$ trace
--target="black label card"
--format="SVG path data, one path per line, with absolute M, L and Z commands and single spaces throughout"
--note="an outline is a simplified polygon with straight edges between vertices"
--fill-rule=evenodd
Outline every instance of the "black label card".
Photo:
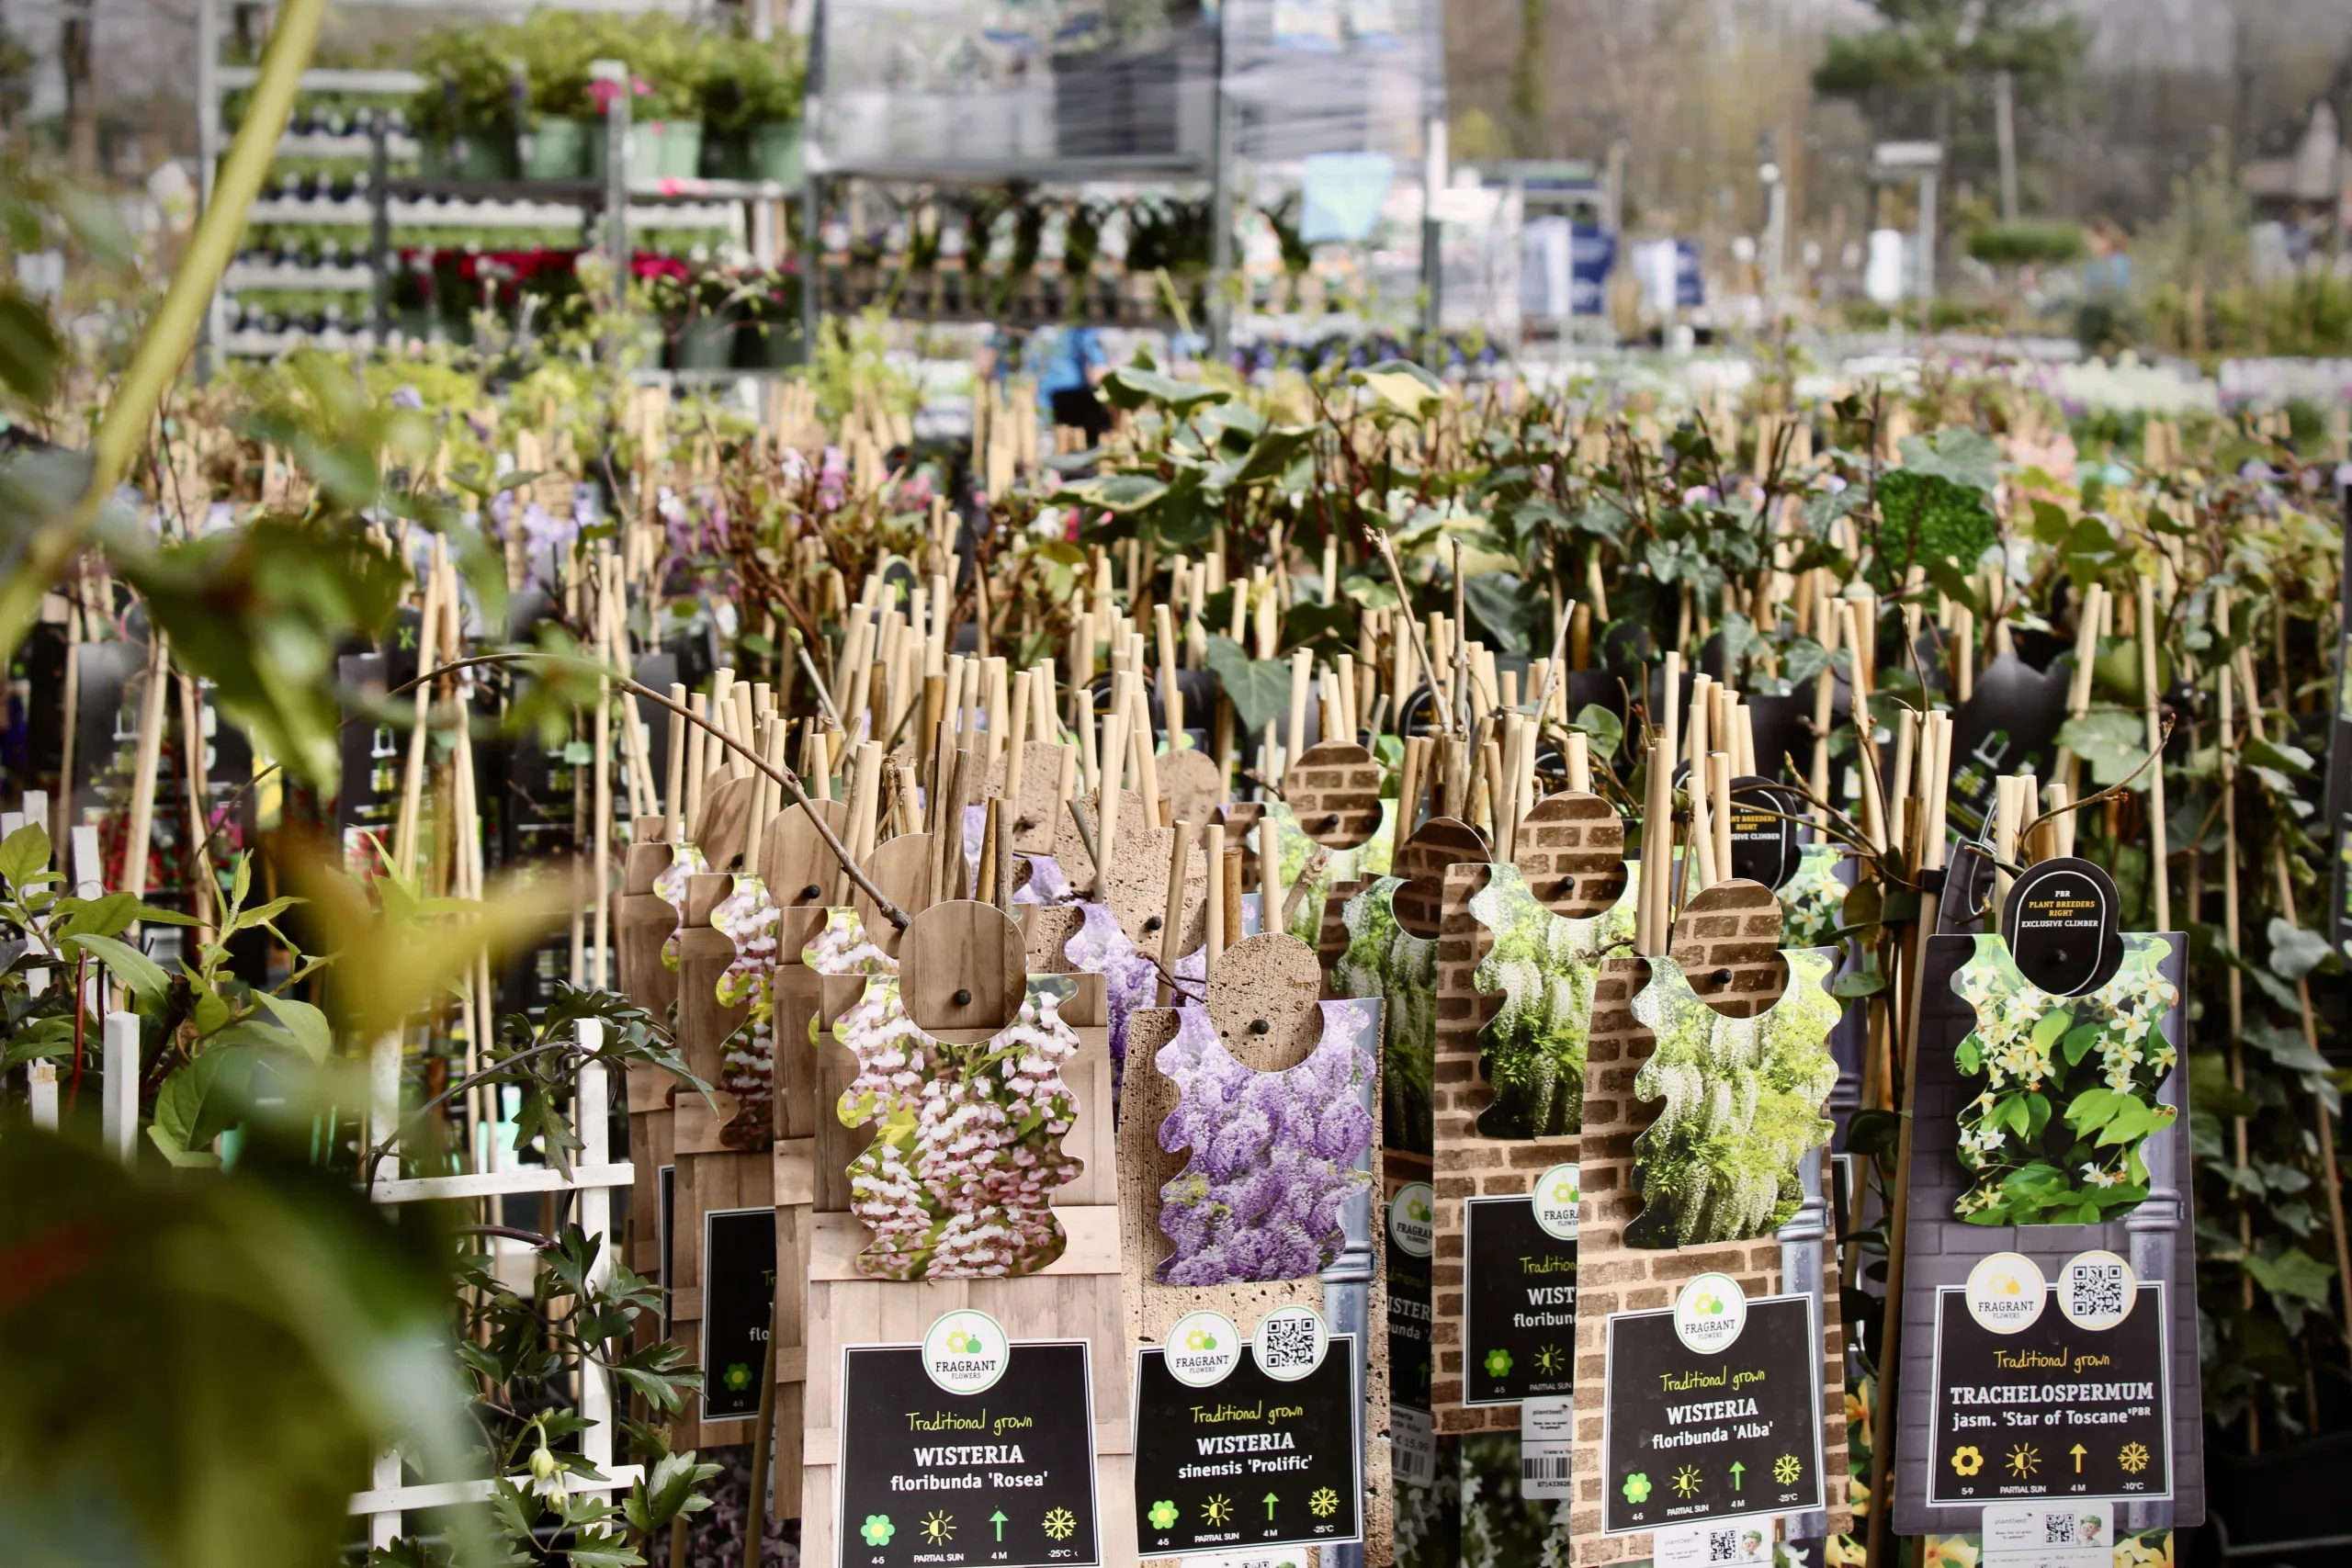
M 989 1564 L 1002 1568 L 1061 1568 L 1099 1563 L 1092 1413 L 1087 1343 L 1083 1341 L 1012 1342 L 1001 1379 L 982 1393 L 956 1395 L 932 1381 L 919 1345 L 844 1348 L 835 1529 L 839 1568 L 911 1568 L 922 1564 Z
M 1749 1299 L 1737 1337 L 1720 1348 L 1695 1352 L 1683 1343 L 1673 1310 L 1611 1314 L 1607 1321 L 1602 1493 L 1604 1534 L 1632 1533 L 1746 1515 L 1805 1512 L 1825 1506 L 1821 1409 L 1822 1353 L 1809 1295 Z
M 705 1422 L 757 1416 L 774 1311 L 776 1265 L 775 1212 L 772 1207 L 707 1213 L 703 1273 L 702 1369 L 705 1379 L 701 1416 Z
M 1803 854 L 1797 834 L 1804 803 L 1792 793 L 1774 787 L 1770 780 L 1745 775 L 1731 781 L 1730 836 L 1732 852 L 1731 876 L 1757 882 L 1777 891 L 1795 874 Z
M 2020 1332 L 1998 1333 L 1982 1325 L 1969 1308 L 1966 1287 L 1948 1286 L 1938 1292 L 1929 1504 L 1965 1506 L 2032 1498 L 2142 1500 L 2172 1496 L 2165 1286 L 2141 1281 L 2120 1323 L 2102 1330 L 2083 1329 L 2061 1313 L 2054 1287 L 2041 1315 Z
M 1432 1286 L 1429 1206 L 1432 1200 L 1428 1184 L 1412 1183 L 1391 1199 L 1389 1213 L 1390 1244 L 1385 1249 L 1386 1318 L 1392 1403 L 1427 1414 L 1430 1408 Z
M 1163 1348 L 1138 1348 L 1134 1503 L 1141 1551 L 1146 1557 L 1360 1540 L 1362 1537 L 1362 1441 L 1353 1336 L 1333 1336 L 1320 1366 L 1301 1379 L 1282 1382 L 1265 1375 L 1249 1352 L 1221 1382 L 1204 1388 L 1187 1387 L 1169 1372 Z
M 673 1331 L 676 1276 L 673 1253 L 675 1215 L 675 1165 L 663 1165 L 657 1168 L 658 1211 L 657 1217 L 657 1240 L 659 1280 L 662 1287 L 662 1332 L 665 1338 L 670 1337 Z
M 1532 1197 L 1473 1198 L 1465 1202 L 1464 1328 L 1464 1405 L 1514 1404 L 1532 1397 L 1573 1394 L 1577 1245 L 1546 1232 L 1537 1222 Z
M 2116 887 L 2102 867 L 2078 857 L 2040 861 L 2015 879 L 2002 910 L 2001 931 L 2020 973 L 2039 989 L 2058 998 L 2085 994 L 2111 976 L 2120 961 L 2120 907 Z

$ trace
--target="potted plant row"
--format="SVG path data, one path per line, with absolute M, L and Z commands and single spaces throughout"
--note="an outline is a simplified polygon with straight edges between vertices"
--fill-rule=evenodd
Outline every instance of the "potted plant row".
M 633 182 L 713 177 L 797 182 L 800 176 L 803 71 L 796 43 L 726 36 L 661 15 L 618 17 L 542 11 L 515 25 L 458 25 L 428 34 L 418 45 L 414 65 L 428 79 L 408 114 L 424 143 L 426 173 L 465 179 L 573 180 L 603 177 L 606 170 L 605 108 L 613 93 L 631 94 L 627 177 Z M 592 63 L 616 59 L 628 67 L 628 84 L 591 80 Z

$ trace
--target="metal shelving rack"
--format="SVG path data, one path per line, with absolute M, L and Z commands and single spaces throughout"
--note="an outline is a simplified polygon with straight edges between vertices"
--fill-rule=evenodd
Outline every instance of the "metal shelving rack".
M 262 333 L 229 331 L 225 301 L 238 288 L 344 290 L 370 296 L 367 324 L 321 340 L 322 347 L 370 349 L 389 336 L 391 231 L 400 228 L 558 229 L 579 225 L 584 236 L 601 221 L 610 254 L 627 255 L 631 224 L 680 228 L 733 229 L 739 207 L 750 209 L 745 228 L 755 254 L 770 261 L 780 249 L 779 202 L 801 198 L 801 187 L 775 182 L 676 178 L 628 181 L 629 94 L 613 94 L 606 113 L 606 178 L 545 181 L 392 176 L 391 164 L 415 157 L 416 139 L 390 131 L 379 112 L 369 130 L 344 135 L 288 134 L 278 143 L 281 157 L 368 158 L 371 174 L 367 195 L 346 198 L 266 198 L 254 204 L 248 222 L 368 229 L 368 261 L 333 267 L 241 263 L 229 269 L 208 313 L 203 367 L 218 355 L 274 355 L 311 339 L 303 333 Z M 258 81 L 258 68 L 219 62 L 222 0 L 198 0 L 198 200 L 208 203 L 229 138 L 220 115 L 225 96 Z M 500 19 L 550 6 L 582 12 L 690 14 L 684 0 L 355 0 L 371 9 L 465 11 Z M 301 91 L 372 96 L 411 95 L 425 87 L 425 77 L 401 70 L 318 68 L 302 73 Z M 754 0 L 752 16 L 754 37 L 773 37 L 773 8 L 765 0 Z

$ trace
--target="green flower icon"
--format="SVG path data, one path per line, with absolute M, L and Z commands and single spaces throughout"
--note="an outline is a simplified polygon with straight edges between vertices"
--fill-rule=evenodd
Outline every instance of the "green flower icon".
M 1407 1201 L 1407 1213 L 1409 1218 L 1415 1221 L 1426 1223 L 1432 1218 L 1431 1205 L 1425 1200 L 1417 1195 Z
M 1572 1205 L 1579 1202 L 1580 1193 L 1577 1184 L 1563 1180 L 1555 1184 L 1552 1192 L 1552 1201 L 1556 1203 Z
M 1725 1310 L 1721 1297 L 1711 1293 L 1698 1298 L 1693 1304 L 1695 1311 L 1703 1315 L 1715 1315 L 1721 1314 Z
M 865 1544 L 872 1547 L 888 1546 L 895 1532 L 895 1528 L 888 1515 L 867 1515 L 861 1529 L 861 1535 Z
M 1488 1351 L 1484 1359 L 1484 1367 L 1489 1377 L 1499 1378 L 1509 1375 L 1514 1362 L 1507 1348 L 1498 1348 Z
M 1180 1511 L 1176 1504 L 1169 1500 L 1158 1500 L 1152 1505 L 1148 1513 L 1148 1522 L 1154 1529 L 1162 1530 L 1170 1529 L 1178 1522 Z
M 1187 1337 L 1187 1348 L 1196 1351 L 1215 1350 L 1217 1347 L 1217 1341 L 1212 1330 L 1203 1327 L 1195 1327 Z
M 722 1375 L 722 1381 L 729 1390 L 739 1392 L 750 1386 L 752 1381 L 752 1373 L 747 1362 L 737 1362 L 729 1364 Z
M 1645 1503 L 1652 1491 L 1652 1484 L 1645 1472 L 1634 1472 L 1628 1475 L 1622 1485 L 1622 1493 L 1627 1502 L 1637 1505 Z
M 975 1355 L 984 1353 L 984 1343 L 977 1333 L 966 1330 L 955 1330 L 950 1333 L 946 1340 L 946 1348 L 951 1353 Z

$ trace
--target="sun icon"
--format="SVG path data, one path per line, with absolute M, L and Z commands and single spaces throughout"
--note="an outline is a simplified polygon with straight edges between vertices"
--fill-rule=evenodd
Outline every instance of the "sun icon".
M 2030 1444 L 2018 1444 L 2014 1446 L 2006 1458 L 2005 1466 L 2012 1475 L 2020 1480 L 2028 1479 L 2039 1469 L 2039 1451 Z
M 1701 1484 L 1701 1472 L 1693 1466 L 1686 1465 L 1679 1468 L 1671 1478 L 1671 1483 L 1678 1495 L 1686 1499 L 1695 1495 Z
M 1566 1369 L 1567 1362 L 1566 1355 L 1556 1346 L 1547 1345 L 1539 1348 L 1535 1354 L 1534 1364 L 1538 1372 L 1546 1377 L 1556 1377 Z
M 1319 1518 L 1327 1518 L 1338 1510 L 1340 1500 L 1336 1491 L 1328 1487 L 1315 1489 L 1310 1496 L 1308 1506 L 1311 1511 Z
M 1042 1528 L 1048 1536 L 1057 1541 L 1067 1540 L 1077 1529 L 1077 1520 L 1069 1508 L 1057 1506 L 1048 1510 L 1042 1520 Z
M 1773 1472 L 1776 1482 L 1783 1485 L 1792 1484 L 1801 1477 L 1803 1467 L 1802 1462 L 1796 1456 L 1784 1454 L 1775 1461 Z
M 1213 1527 L 1220 1528 L 1231 1522 L 1234 1517 L 1234 1508 L 1230 1499 L 1221 1494 L 1211 1497 L 1203 1506 L 1203 1515 L 1204 1522 Z
M 2151 1461 L 2151 1453 L 2146 1446 L 2136 1441 L 2125 1444 L 2119 1454 L 2119 1463 L 2127 1472 L 2137 1474 L 2148 1468 Z
M 956 1529 L 953 1516 L 944 1511 L 934 1511 L 921 1520 L 920 1530 L 924 1540 L 933 1545 L 943 1544 L 953 1539 Z

